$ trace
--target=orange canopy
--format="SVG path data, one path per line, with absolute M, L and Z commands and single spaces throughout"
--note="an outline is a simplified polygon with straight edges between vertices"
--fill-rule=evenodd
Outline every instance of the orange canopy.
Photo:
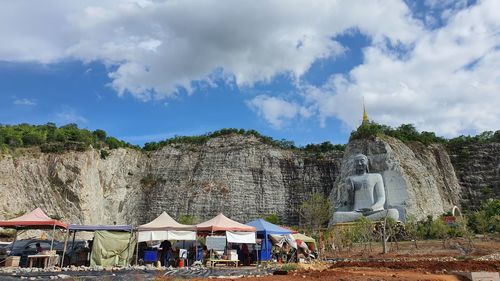
M 67 229 L 68 225 L 60 221 L 51 218 L 45 214 L 42 209 L 38 208 L 28 213 L 16 218 L 8 220 L 0 221 L 0 227 L 11 228 L 20 228 L 43 229 L 48 229 L 56 227 Z
M 196 225 L 197 231 L 232 231 L 253 232 L 257 231 L 255 227 L 246 225 L 235 221 L 228 218 L 221 213 L 213 218 L 209 220 Z

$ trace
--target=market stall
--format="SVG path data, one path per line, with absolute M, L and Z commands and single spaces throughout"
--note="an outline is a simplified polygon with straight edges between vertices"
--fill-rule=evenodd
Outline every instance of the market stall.
M 207 261 L 207 265 L 214 265 L 218 263 L 238 264 L 238 257 L 236 251 L 227 248 L 227 243 L 248 244 L 256 244 L 256 227 L 243 224 L 230 219 L 220 213 L 219 215 L 209 220 L 196 225 L 197 230 L 199 235 L 207 236 L 206 242 L 208 250 L 214 250 L 210 252 L 213 253 Z M 221 250 L 225 250 L 225 254 L 220 254 Z M 213 256 L 217 253 L 217 257 Z
M 8 228 L 12 228 L 16 230 L 14 241 L 12 243 L 12 248 L 14 248 L 17 238 L 19 230 L 35 229 L 39 229 L 52 230 L 52 235 L 50 247 L 50 250 L 45 252 L 35 254 L 35 255 L 28 256 L 28 263 L 31 265 L 35 259 L 43 259 L 43 264 L 48 265 L 53 263 L 57 263 L 58 255 L 54 253 L 56 251 L 53 251 L 55 231 L 57 229 L 67 229 L 67 224 L 55 219 L 51 218 L 40 208 L 36 208 L 36 209 L 30 212 L 19 217 L 7 220 L 0 221 L 0 227 Z
M 137 228 L 138 237 L 137 242 L 158 241 L 169 241 L 174 240 L 179 241 L 196 241 L 196 226 L 192 225 L 187 225 L 179 223 L 172 218 L 168 213 L 162 212 L 159 216 L 150 222 L 139 226 Z M 145 250 L 144 261 L 147 262 L 154 262 L 158 260 L 158 252 L 154 250 Z M 139 253 L 139 246 L 136 251 L 136 264 L 138 263 Z M 198 247 L 195 244 L 195 249 Z
M 292 231 L 279 226 L 268 222 L 262 219 L 257 219 L 246 224 L 255 227 L 257 233 L 257 237 L 262 239 L 261 246 L 260 257 L 259 255 L 260 260 L 265 261 L 270 260 L 271 256 L 272 244 L 270 238 L 269 240 L 269 235 L 279 235 L 292 234 Z
M 64 251 L 66 251 L 68 238 L 73 231 L 72 247 L 75 246 L 75 240 L 76 232 L 82 231 L 91 232 L 95 232 L 90 251 L 90 265 L 109 266 L 124 266 L 129 265 L 132 260 L 135 246 L 135 239 L 132 225 L 84 225 L 70 224 L 68 227 L 68 234 L 66 238 Z M 74 252 L 75 254 L 74 247 L 66 264 L 68 264 L 75 259 Z M 79 263 L 83 258 L 79 258 L 74 262 Z

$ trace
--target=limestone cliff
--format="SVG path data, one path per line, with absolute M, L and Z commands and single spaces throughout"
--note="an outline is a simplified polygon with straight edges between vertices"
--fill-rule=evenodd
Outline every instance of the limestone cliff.
M 489 143 L 472 143 L 455 146 L 450 147 L 450 157 L 454 167 L 462 189 L 462 205 L 464 209 L 474 210 L 480 208 L 482 202 L 487 199 L 492 198 L 500 198 L 500 143 L 487 142 Z
M 336 207 L 345 209 L 347 195 L 343 184 L 352 171 L 352 155 L 362 152 L 370 158 L 370 172 L 381 172 L 387 187 L 387 207 L 398 208 L 403 215 L 412 214 L 420 218 L 430 215 L 439 215 L 449 210 L 463 198 L 468 202 L 477 202 L 489 196 L 482 191 L 487 187 L 494 193 L 490 196 L 498 198 L 499 182 L 499 156 L 500 145 L 472 146 L 467 148 L 468 154 L 452 153 L 452 160 L 463 188 L 459 184 L 446 149 L 440 145 L 425 146 L 419 143 L 404 143 L 389 137 L 351 141 L 344 154 L 340 152 L 326 154 L 320 157 L 298 150 L 288 150 L 265 144 L 255 137 L 235 134 L 213 138 L 202 144 L 177 143 L 168 145 L 154 152 L 144 152 L 131 149 L 120 149 L 110 150 L 110 155 L 103 160 L 97 150 L 57 154 L 41 153 L 33 150 L 20 153 L 0 155 L 0 220 L 40 206 L 50 214 L 63 216 L 65 221 L 79 223 L 144 223 L 165 210 L 175 217 L 185 214 L 207 219 L 221 212 L 236 220 L 243 221 L 275 213 L 286 223 L 295 225 L 298 221 L 297 210 L 303 200 L 315 192 L 330 196 Z
M 205 220 L 221 212 L 236 220 L 245 221 L 264 215 L 277 214 L 286 223 L 295 224 L 298 220 L 297 209 L 301 202 L 315 191 L 327 195 L 331 192 L 339 167 L 341 154 L 331 154 L 319 159 L 301 151 L 280 149 L 263 143 L 253 136 L 232 135 L 212 139 L 202 145 L 186 144 L 172 144 L 150 154 L 129 149 L 111 150 L 107 159 L 101 159 L 97 150 L 59 154 L 26 153 L 17 156 L 7 155 L 0 156 L 0 217 L 5 218 L 40 206 L 49 213 L 63 216 L 66 221 L 81 223 L 143 223 L 153 218 L 164 210 L 176 217 L 182 214 L 193 215 Z
M 141 195 L 138 178 L 143 174 L 147 158 L 140 152 L 129 149 L 118 149 L 112 151 L 110 156 L 105 159 L 101 159 L 97 151 L 91 150 L 84 152 L 70 152 L 63 154 L 46 154 L 34 152 L 21 155 L 2 155 L 0 161 L 0 214 L 2 218 L 9 217 L 40 207 L 50 215 L 62 216 L 65 221 L 76 223 L 87 223 L 91 224 L 106 223 L 124 223 L 133 219 L 138 201 Z
M 419 219 L 423 219 L 428 215 L 436 216 L 452 209 L 453 205 L 459 204 L 460 187 L 445 148 L 436 144 L 427 147 L 419 143 L 411 143 L 405 144 L 394 138 L 384 136 L 368 140 L 356 140 L 349 143 L 347 147 L 342 161 L 340 174 L 335 183 L 331 196 L 332 201 L 338 210 L 349 210 L 349 203 L 346 182 L 347 178 L 353 174 L 354 170 L 353 156 L 361 152 L 369 157 L 369 172 L 382 174 L 387 193 L 386 208 L 397 208 L 400 213 L 400 219 L 404 220 L 407 215 L 413 215 Z

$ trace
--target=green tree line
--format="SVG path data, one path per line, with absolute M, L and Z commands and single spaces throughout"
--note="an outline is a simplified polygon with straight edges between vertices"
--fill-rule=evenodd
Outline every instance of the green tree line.
M 179 143 L 190 144 L 203 144 L 213 138 L 232 135 L 253 136 L 260 140 L 263 143 L 284 149 L 288 149 L 301 150 L 312 153 L 324 153 L 334 151 L 344 151 L 346 145 L 342 144 L 333 144 L 328 141 L 318 144 L 309 144 L 305 146 L 296 146 L 294 142 L 284 139 L 277 140 L 261 134 L 255 130 L 250 130 L 231 128 L 227 128 L 197 136 L 177 136 L 162 141 L 145 143 L 143 149 L 147 151 L 152 151 L 157 150 L 167 145 Z
M 59 127 L 52 123 L 48 123 L 44 125 L 32 125 L 28 124 L 10 125 L 0 125 L 0 147 L 2 151 L 12 150 L 17 148 L 40 147 L 42 152 L 53 152 L 57 153 L 71 150 L 78 151 L 83 151 L 91 147 L 98 149 L 103 148 L 113 149 L 122 147 L 139 148 L 130 144 L 112 137 L 107 136 L 106 132 L 99 129 L 92 131 L 85 129 L 78 128 L 77 124 L 69 124 Z
M 420 132 L 411 124 L 403 124 L 395 128 L 374 122 L 364 123 L 351 133 L 350 140 L 370 138 L 381 134 L 393 137 L 405 142 L 415 141 L 428 145 L 434 143 L 439 143 L 444 144 L 450 147 L 474 143 L 500 142 L 500 130 L 494 131 L 486 131 L 475 136 L 466 136 L 462 135 L 458 137 L 449 139 L 437 136 L 434 132 L 430 132 L 424 131 Z

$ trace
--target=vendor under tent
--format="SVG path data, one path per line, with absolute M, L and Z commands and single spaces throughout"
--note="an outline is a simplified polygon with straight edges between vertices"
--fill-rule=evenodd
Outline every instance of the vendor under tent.
M 8 228 L 12 228 L 16 229 L 16 233 L 13 243 L 13 247 L 17 239 L 17 235 L 19 230 L 33 229 L 52 229 L 52 237 L 51 246 L 50 250 L 54 249 L 53 248 L 55 229 L 67 229 L 68 225 L 58 220 L 50 218 L 41 208 L 36 208 L 36 209 L 28 213 L 16 218 L 8 220 L 0 221 L 0 227 Z
M 159 216 L 152 221 L 148 223 L 141 225 L 137 227 L 137 242 L 136 259 L 135 263 L 138 263 L 139 250 L 138 246 L 139 242 L 152 241 L 174 240 L 189 241 L 196 241 L 196 226 L 192 225 L 187 225 L 179 223 L 172 218 L 168 213 L 162 212 Z
M 133 234 L 133 225 L 82 225 L 70 224 L 68 227 L 68 234 L 66 238 L 64 252 L 66 249 L 67 241 L 71 231 L 73 232 L 73 241 L 72 245 L 75 245 L 75 240 L 76 232 L 79 231 L 95 232 L 91 251 L 90 264 L 92 266 L 98 265 L 103 266 L 113 266 L 117 265 L 126 266 L 132 261 L 134 248 L 135 248 L 135 238 Z
M 197 224 L 196 227 L 199 234 L 206 235 L 212 235 L 215 233 L 221 234 L 221 232 L 225 232 L 226 243 L 252 244 L 256 244 L 256 228 L 253 226 L 246 225 L 235 221 L 228 218 L 221 213 L 215 217 L 207 221 Z M 239 262 L 236 256 L 236 259 L 230 258 L 229 259 L 237 263 Z M 214 239 L 221 236 L 212 236 Z M 207 246 L 211 245 L 209 244 L 207 236 Z M 217 262 L 217 260 L 212 260 L 212 262 Z M 228 250 L 227 245 L 226 246 L 226 250 Z M 208 249 L 211 250 L 209 246 Z
M 269 239 L 269 235 L 281 235 L 292 234 L 292 231 L 279 226 L 268 222 L 262 219 L 257 219 L 246 224 L 248 225 L 256 227 L 257 236 L 262 238 L 262 243 L 260 255 L 260 260 L 266 261 L 271 259 L 271 255 L 272 245 Z

